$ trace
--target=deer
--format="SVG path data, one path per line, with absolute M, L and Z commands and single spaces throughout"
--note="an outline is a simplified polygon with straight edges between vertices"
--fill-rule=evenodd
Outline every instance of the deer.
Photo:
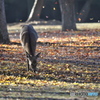
M 37 63 L 37 59 L 40 55 L 40 53 L 39 53 L 36 55 L 35 56 L 36 47 L 38 36 L 37 32 L 35 30 L 32 26 L 33 25 L 23 25 L 20 33 L 20 38 L 21 44 L 23 48 L 26 53 L 27 63 L 28 67 L 27 65 L 27 71 L 32 70 L 34 72 L 36 72 L 37 68 L 36 69 Z

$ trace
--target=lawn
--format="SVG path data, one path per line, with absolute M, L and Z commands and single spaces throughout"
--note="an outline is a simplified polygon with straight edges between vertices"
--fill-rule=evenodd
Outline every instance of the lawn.
M 40 100 L 44 98 L 48 98 L 48 100 L 52 100 L 52 98 L 58 99 L 64 99 L 69 98 L 74 100 L 69 94 L 72 92 L 86 92 L 84 93 L 93 92 L 100 92 L 100 39 L 100 33 L 99 24 L 97 23 L 89 24 L 82 24 L 80 23 L 76 26 L 81 30 L 77 31 L 72 31 L 74 30 L 64 32 L 60 31 L 61 27 L 60 25 L 34 25 L 34 27 L 38 33 L 39 34 L 39 38 L 37 42 L 37 46 L 36 53 L 41 52 L 41 56 L 38 60 L 37 72 L 36 73 L 29 71 L 28 73 L 26 70 L 27 65 L 26 61 L 26 57 L 23 49 L 20 44 L 19 36 L 20 32 L 19 33 L 20 25 L 22 24 L 18 24 L 8 25 L 10 40 L 11 38 L 11 44 L 0 44 L 0 76 L 0 85 L 1 83 L 0 90 L 0 95 L 1 99 L 3 97 L 11 99 L 19 98 L 20 99 L 27 99 L 40 98 Z M 85 98 L 87 98 L 86 100 L 95 100 L 93 99 L 99 100 L 99 97 L 90 97 L 86 96 L 88 97 L 81 97 L 82 98 L 77 97 L 75 97 L 80 99 L 78 100 L 85 100 Z M 83 27 L 84 26 L 85 26 L 87 25 L 87 29 Z

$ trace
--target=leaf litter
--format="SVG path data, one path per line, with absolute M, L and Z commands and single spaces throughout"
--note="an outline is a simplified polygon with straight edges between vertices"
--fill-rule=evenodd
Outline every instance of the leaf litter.
M 64 88 L 69 91 L 75 89 L 86 89 L 95 91 L 99 91 L 100 89 L 100 39 L 100 30 L 94 30 L 88 31 L 73 31 L 63 32 L 57 31 L 49 32 L 51 31 L 39 33 L 39 38 L 37 42 L 37 47 L 36 52 L 41 52 L 41 56 L 38 60 L 37 73 L 31 72 L 32 71 L 27 72 L 26 69 L 27 69 L 26 56 L 20 44 L 20 42 L 19 38 L 17 39 L 11 39 L 12 44 L 0 44 L 0 84 L 5 86 L 12 85 L 12 86 L 25 85 L 34 87 L 48 87 L 52 86 L 53 88 L 58 87 L 64 89 Z

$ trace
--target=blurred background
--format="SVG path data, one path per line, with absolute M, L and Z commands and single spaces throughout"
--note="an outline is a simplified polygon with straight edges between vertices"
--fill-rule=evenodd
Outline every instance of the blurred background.
M 7 23 L 19 22 L 23 22 L 26 21 L 29 15 L 35 0 L 5 0 L 5 4 L 6 14 Z M 56 20 L 61 21 L 61 13 L 59 4 L 58 0 L 44 0 L 44 2 L 40 16 L 40 19 L 38 20 Z M 91 4 L 87 3 L 89 4 L 86 6 L 90 8 L 86 8 L 89 10 L 87 15 L 83 22 L 100 22 L 100 0 L 93 0 Z M 75 9 L 76 17 L 78 17 L 81 13 L 81 11 L 87 1 L 88 0 L 76 0 L 75 5 Z M 78 20 L 81 20 L 77 18 L 78 21 L 76 22 L 81 22 Z

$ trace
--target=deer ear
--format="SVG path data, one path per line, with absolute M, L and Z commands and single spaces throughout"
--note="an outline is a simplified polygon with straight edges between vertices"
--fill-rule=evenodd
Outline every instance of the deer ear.
M 37 58 L 40 56 L 41 52 L 37 54 L 36 57 Z

